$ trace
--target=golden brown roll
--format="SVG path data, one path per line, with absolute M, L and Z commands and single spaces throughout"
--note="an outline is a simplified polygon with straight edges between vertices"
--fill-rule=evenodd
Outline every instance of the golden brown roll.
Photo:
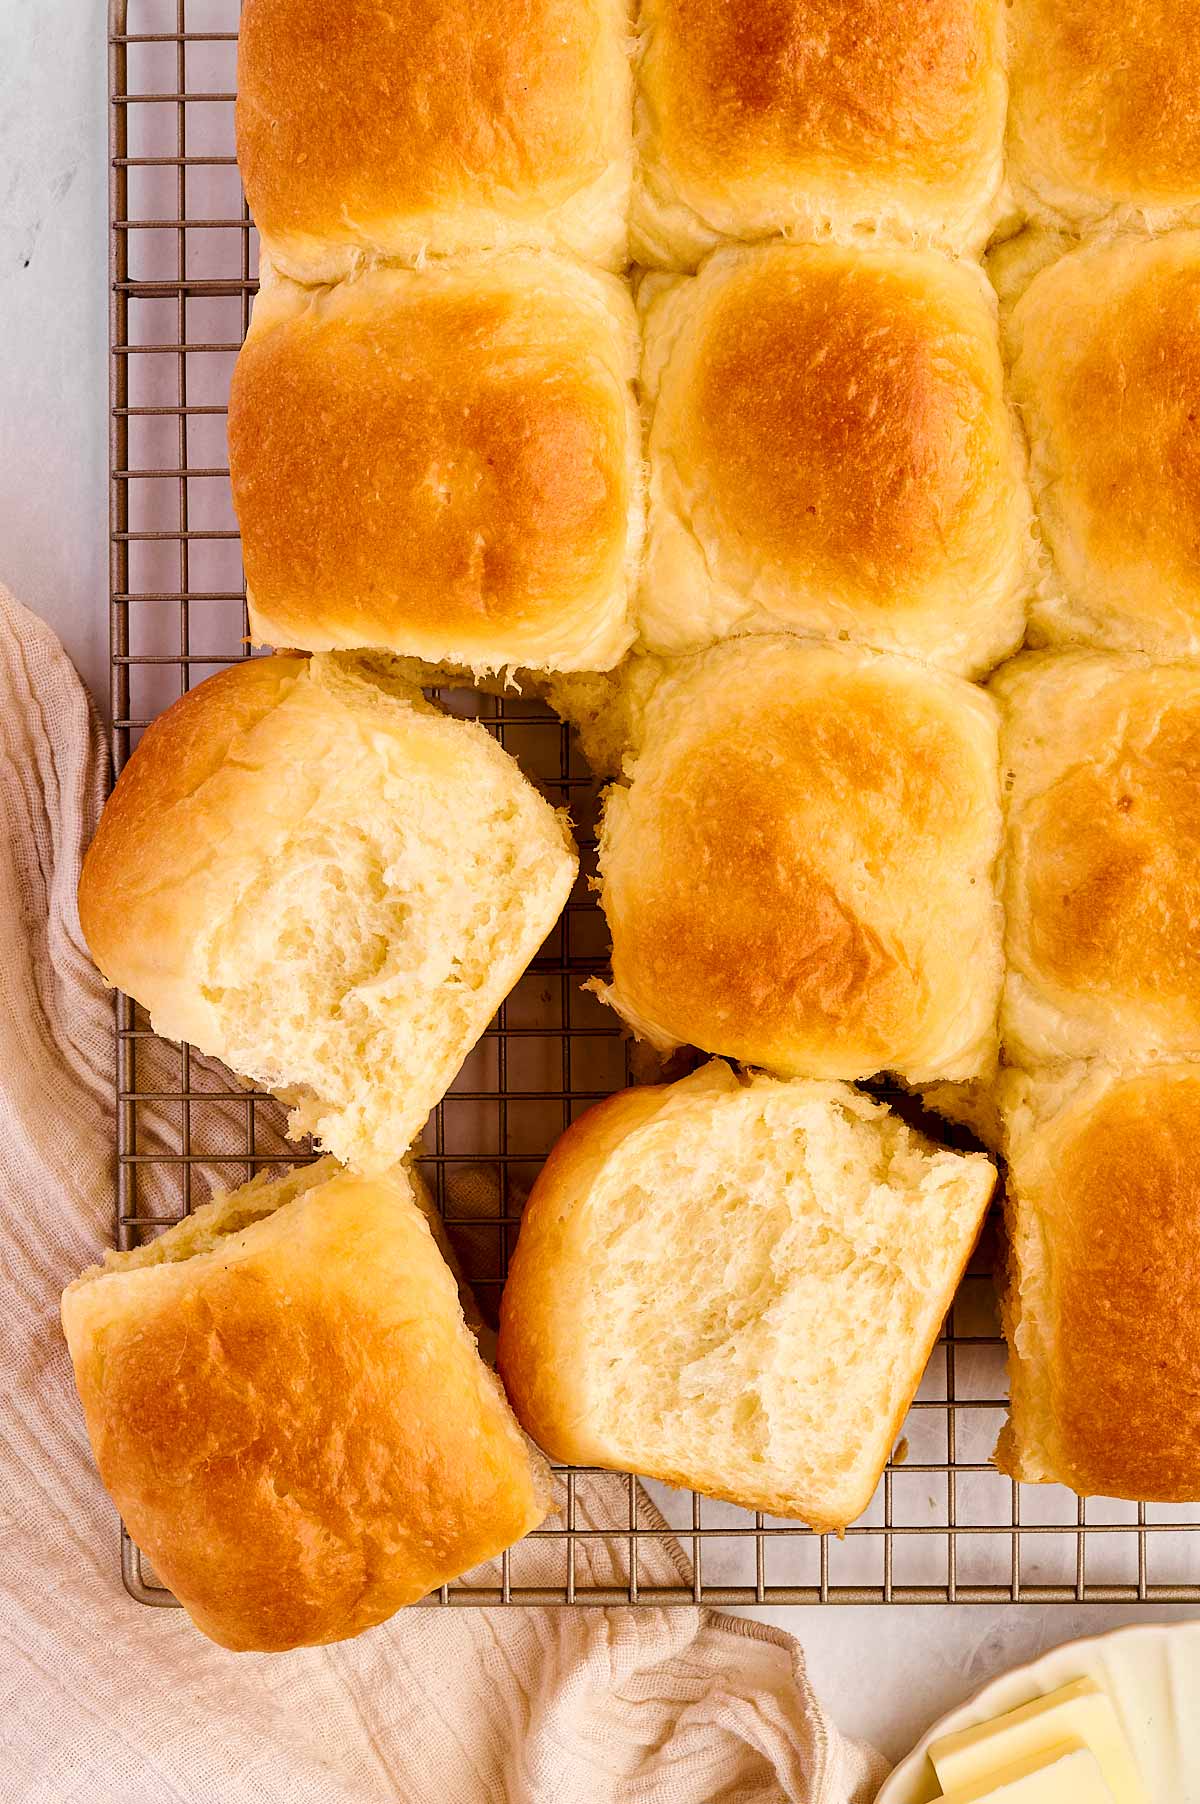
M 900 1428 L 986 1211 L 996 1173 L 986 1158 L 935 1148 L 888 1110 L 843 1085 L 737 1076 L 715 1060 L 679 1083 L 626 1090 L 589 1110 L 558 1140 L 526 1204 L 501 1308 L 500 1367 L 518 1418 L 541 1445 L 563 1460 L 648 1474 L 758 1509 L 839 1530 L 866 1509 Z
M 83 932 L 102 975 L 146 1007 L 156 1031 L 213 1055 L 290 1104 L 289 1133 L 310 1134 L 346 1163 L 377 1174 L 403 1155 L 504 998 L 554 925 L 572 887 L 578 861 L 567 827 L 483 726 L 442 714 L 381 661 L 330 656 L 251 659 L 203 682 L 150 726 L 116 785 L 84 863 L 78 902 Z
M 665 670 L 640 706 L 622 782 L 607 790 L 598 852 L 603 903 L 613 940 L 613 983 L 599 991 L 641 1036 L 662 1050 L 687 1043 L 787 1076 L 854 1078 L 889 1070 L 911 1081 L 971 1077 L 994 1061 L 1001 968 L 1000 917 L 992 880 L 1000 841 L 996 712 L 990 698 L 966 683 L 902 658 L 775 637 L 733 640 Z
M 1183 232 L 1152 242 L 1127 238 L 1067 255 L 1035 275 L 1012 313 L 1013 392 L 1027 426 L 1035 500 L 1055 571 L 1031 613 L 1035 637 L 1043 643 L 1070 640 L 1169 657 L 1200 654 L 1200 462 L 1200 233 Z
M 1159 1066 L 1136 1074 L 1076 1066 L 1056 1081 L 1011 1080 L 1008 1134 L 1010 1263 L 1002 1310 L 1010 1354 L 1011 1411 L 995 1455 L 1002 1472 L 1027 1483 L 1063 1483 L 1081 1494 L 1174 1502 L 1200 1500 L 1200 1346 L 1197 1334 L 1200 1304 L 1200 1064 Z
M 822 245 L 718 252 L 695 277 L 662 283 L 648 311 L 643 379 L 651 414 L 650 543 L 639 611 L 642 636 L 650 648 L 675 654 L 732 633 L 786 629 L 900 649 L 963 673 L 977 675 L 1008 655 L 1024 636 L 1024 602 L 1033 578 L 1030 508 L 1019 436 L 1004 391 L 994 295 L 977 267 L 907 250 L 854 251 Z
M 690 267 L 721 239 L 849 237 L 882 233 L 909 242 L 929 242 L 957 252 L 982 246 L 991 225 L 1001 176 L 1006 94 L 1000 0 L 924 0 L 920 6 L 897 6 L 894 0 L 765 0 L 749 7 L 718 0 L 642 0 L 636 132 L 639 166 L 634 202 L 634 260 L 659 267 Z
M 1200 212 L 1200 112 L 1195 104 L 1200 57 L 1200 15 L 1193 0 L 1141 0 L 1134 7 L 1117 0 L 1009 0 L 1010 69 L 1009 168 L 1021 207 L 1036 220 L 1081 227 L 1102 221 L 1156 230 L 1196 219 Z
M 233 376 L 229 417 L 230 468 L 246 570 L 253 641 L 311 650 L 370 646 L 482 672 L 508 667 L 598 670 L 614 665 L 632 640 L 628 599 L 641 539 L 641 434 L 633 389 L 639 334 L 625 285 L 555 255 L 519 252 L 450 261 L 420 271 L 380 270 L 322 292 L 275 280 L 261 292 Z
M 456 251 L 525 244 L 563 248 L 617 269 L 624 263 L 632 154 L 628 0 L 423 0 L 345 0 L 332 10 L 324 0 L 243 0 L 238 58 L 237 149 L 244 187 L 268 262 L 299 281 L 334 282 L 366 260 L 382 257 L 411 261 Z
M 1200 1056 L 1200 671 L 1184 666 L 1153 666 L 1141 657 L 1078 652 L 1029 654 L 1006 667 L 992 682 L 1003 711 L 1002 759 L 1008 814 L 1005 891 L 1008 970 L 1003 1015 L 1004 1040 L 1014 1062 L 1027 1065 L 1078 1057 Z
M 549 1506 L 550 1473 L 529 1449 L 465 1322 L 455 1281 L 438 1251 L 423 1211 L 431 1207 L 415 1174 L 403 1167 L 373 1181 L 352 1176 L 327 1159 L 277 1180 L 266 1176 L 198 1210 L 155 1241 L 89 1269 L 63 1293 L 62 1317 L 96 1462 L 133 1538 L 206 1636 L 233 1650 L 277 1650 L 350 1638 L 511 1544 L 543 1520 Z

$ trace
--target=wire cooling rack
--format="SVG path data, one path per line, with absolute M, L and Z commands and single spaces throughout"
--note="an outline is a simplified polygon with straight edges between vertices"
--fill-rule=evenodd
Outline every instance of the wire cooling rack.
M 114 762 L 119 771 L 147 722 L 176 696 L 248 652 L 244 586 L 226 466 L 225 411 L 229 377 L 256 290 L 256 243 L 235 168 L 233 118 L 238 0 L 116 0 L 110 7 L 111 139 L 111 698 Z M 458 1581 L 432 1599 L 448 1604 L 1033 1602 L 1200 1601 L 1200 1511 L 1075 1497 L 1056 1487 L 1017 1487 L 994 1471 L 989 1456 L 1004 1414 L 1004 1369 L 991 1280 L 993 1222 L 957 1299 L 872 1508 L 839 1540 L 696 1496 L 581 1469 L 561 1473 L 562 1515 L 503 1559 L 498 1579 Z M 607 959 L 606 927 L 582 880 L 558 928 L 472 1055 L 426 1132 L 428 1174 L 485 1312 L 493 1316 L 523 1197 L 553 1139 L 583 1107 L 628 1081 L 627 1048 L 610 1014 L 580 987 Z M 117 999 L 118 1244 L 130 1248 L 206 1199 L 211 1184 L 237 1184 L 282 1157 L 281 1111 L 193 1052 L 159 1042 L 135 1005 Z M 442 699 L 482 718 L 554 801 L 570 807 L 589 863 L 596 791 L 566 729 L 537 705 L 456 695 Z M 128 1590 L 145 1604 L 174 1602 L 124 1535 L 121 1566 Z M 664 1518 L 681 1545 L 691 1573 L 663 1558 Z

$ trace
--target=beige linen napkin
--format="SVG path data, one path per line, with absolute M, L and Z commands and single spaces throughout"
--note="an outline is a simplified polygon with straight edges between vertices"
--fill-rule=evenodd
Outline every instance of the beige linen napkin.
M 113 1012 L 81 941 L 74 900 L 80 862 L 103 798 L 102 734 L 76 675 L 51 633 L 0 588 L 0 976 L 4 986 L 0 1027 L 0 1378 L 5 1396 L 0 1441 L 0 1798 L 4 1804 L 215 1804 L 373 1804 L 374 1800 L 480 1804 L 708 1804 L 715 1799 L 867 1804 L 883 1773 L 877 1758 L 838 1735 L 809 1691 L 799 1648 L 788 1636 L 698 1609 L 412 1610 L 353 1643 L 277 1656 L 232 1655 L 205 1642 L 178 1611 L 142 1609 L 119 1585 L 117 1521 L 92 1466 L 58 1322 L 59 1290 L 111 1240 Z M 666 1577 L 683 1554 L 668 1544 L 645 1553 L 645 1582 Z M 524 1583 L 553 1543 L 525 1543 Z M 602 1538 L 582 1545 L 580 1559 L 602 1561 L 614 1551 Z

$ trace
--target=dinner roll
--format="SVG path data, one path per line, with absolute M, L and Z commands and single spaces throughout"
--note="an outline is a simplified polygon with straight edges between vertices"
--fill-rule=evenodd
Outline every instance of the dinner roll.
M 289 1128 L 369 1173 L 385 1170 L 405 1151 L 496 1010 L 554 924 L 572 887 L 578 859 L 564 824 L 484 727 L 443 714 L 391 674 L 385 662 L 334 656 L 241 662 L 190 691 L 149 728 L 116 785 L 84 864 L 78 901 L 84 934 L 103 976 L 145 1006 L 157 1031 L 215 1056 L 290 1104 Z
M 751 240 L 781 233 L 799 238 L 882 234 L 957 251 L 981 248 L 992 223 L 1001 176 L 1006 94 L 1000 0 L 926 0 L 918 7 L 887 0 L 760 0 L 752 7 L 721 0 L 642 0 L 636 133 L 639 161 L 633 216 L 634 259 L 653 266 L 688 267 L 721 239 Z
M 523 244 L 558 247 L 616 268 L 624 264 L 632 154 L 628 0 L 412 0 L 344 0 L 332 11 L 326 0 L 243 0 L 238 54 L 237 153 L 246 195 L 269 263 L 300 281 L 333 282 L 373 257 L 412 261 L 455 251 Z
M 640 708 L 623 781 L 607 790 L 599 842 L 601 896 L 613 939 L 613 983 L 597 988 L 638 1034 L 662 1050 L 687 1043 L 789 1076 L 852 1078 L 890 1070 L 912 1081 L 976 1076 L 994 1061 L 1001 968 L 1000 920 L 992 873 L 1001 840 L 996 709 L 987 696 L 961 680 L 891 656 L 776 637 L 730 641 L 664 671 Z
M 1008 974 L 1003 1012 L 1003 1035 L 1012 1061 L 1027 1065 L 1076 1057 L 1200 1056 L 1200 669 L 1151 665 L 1144 658 L 1079 652 L 1027 654 L 1001 671 L 992 685 L 1003 706 L 1002 758 L 1008 813 L 1005 895 Z
M 1011 1410 L 995 1455 L 1002 1471 L 1026 1483 L 1062 1483 L 1080 1493 L 1169 1502 L 1200 1500 L 1200 1350 L 1196 1327 L 1200 1314 L 1200 1065 L 1186 1063 L 1130 1073 L 1076 1067 L 1056 1082 L 1015 1079 L 1011 1093 L 1008 1143 L 1010 1262 L 1002 1313 L 1009 1345 Z
M 1139 0 L 1135 6 L 1116 0 L 1009 0 L 1010 72 L 1009 169 L 1022 209 L 1035 219 L 1084 226 L 1105 222 L 1158 229 L 1200 217 L 1200 113 L 1195 100 L 1200 72 L 1200 13 L 1194 0 Z
M 650 540 L 640 611 L 641 633 L 650 648 L 675 654 L 732 633 L 788 629 L 901 649 L 968 675 L 981 673 L 1009 654 L 1024 636 L 1024 604 L 1034 571 L 1023 451 L 1005 395 L 993 293 L 978 268 L 929 253 L 779 246 L 716 254 L 698 277 L 663 284 L 648 312 L 643 384 L 652 410 Z
M 1055 579 L 1031 613 L 1040 642 L 1071 640 L 1170 657 L 1200 655 L 1200 299 L 1200 233 L 1185 232 L 1153 242 L 1124 239 L 1062 258 L 1036 276 L 1012 312 L 1013 392 L 1025 419 L 1031 450 L 1031 475 L 1043 531 L 1056 568 Z
M 633 639 L 627 604 L 641 536 L 641 429 L 632 388 L 638 349 L 637 323 L 625 285 L 553 255 L 521 252 L 445 262 L 418 272 L 386 269 L 321 292 L 276 280 L 263 289 L 233 375 L 229 417 L 230 469 L 246 568 L 253 641 L 310 650 L 371 646 L 482 672 L 515 665 L 592 671 L 614 665 Z
M 936 1149 L 884 1108 L 843 1085 L 737 1076 L 715 1061 L 676 1085 L 627 1090 L 592 1108 L 558 1141 L 527 1202 L 501 1308 L 500 1368 L 519 1420 L 557 1459 L 642 1473 L 777 1515 L 801 1517 L 821 1531 L 840 1529 L 866 1509 L 904 1418 L 986 1211 L 995 1173 L 987 1158 Z
M 160 1238 L 84 1272 L 63 1294 L 62 1317 L 96 1462 L 133 1538 L 204 1634 L 232 1650 L 277 1650 L 352 1637 L 511 1544 L 542 1521 L 549 1507 L 550 1473 L 527 1446 L 464 1319 L 455 1282 L 429 1232 L 418 1177 L 403 1167 L 368 1181 L 325 1160 L 276 1180 L 266 1175 L 198 1210 Z

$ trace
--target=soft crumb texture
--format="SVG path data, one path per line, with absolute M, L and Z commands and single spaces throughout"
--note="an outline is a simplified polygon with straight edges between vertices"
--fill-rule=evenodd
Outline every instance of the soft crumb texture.
M 918 1086 L 914 1092 L 923 1108 L 939 1116 L 953 1127 L 967 1130 L 981 1145 L 994 1152 L 1002 1151 L 1004 1132 L 998 1096 L 1006 1074 L 999 1066 L 979 1078 L 965 1082 L 942 1082 Z
M 607 780 L 621 775 L 631 748 L 640 735 L 644 706 L 664 672 L 664 661 L 637 651 L 613 671 L 600 676 L 549 678 L 539 691 L 550 706 L 577 732 L 581 750 L 592 772 Z
M 1008 655 L 1024 636 L 1026 599 L 1034 580 L 1031 509 L 1018 430 L 1005 395 L 994 296 L 978 268 L 930 253 L 809 246 L 718 253 L 697 277 L 651 287 L 642 378 L 650 413 L 650 537 L 639 611 L 641 638 L 651 650 L 671 654 L 700 648 L 730 634 L 783 629 L 902 650 L 967 675 L 979 675 Z
M 1031 610 L 1031 640 L 1038 644 L 1073 641 L 1167 658 L 1200 656 L 1200 431 L 1196 396 L 1200 379 L 1200 232 L 1179 232 L 1151 242 L 1127 237 L 1061 258 L 1034 276 L 1011 315 L 1012 393 L 1027 426 L 1033 492 L 1054 572 Z
M 1029 1066 L 1081 1057 L 1141 1059 L 1200 1055 L 1200 671 L 1186 666 L 1152 666 L 1146 658 L 1077 652 L 1030 654 L 1005 667 L 992 684 L 1003 710 L 1002 761 L 1008 818 L 1005 886 L 1007 974 L 1001 1025 L 1007 1052 L 1014 1063 Z
M 1010 1352 L 1011 1411 L 995 1454 L 1001 1471 L 1025 1483 L 1062 1483 L 1081 1494 L 1166 1502 L 1192 1502 L 1200 1497 L 1200 1237 L 1200 1065 L 1187 1063 L 1127 1074 L 1104 1067 L 1074 1067 L 1053 1081 L 1013 1080 L 1008 1100 L 1009 1222 L 1011 1253 L 1002 1313 Z
M 926 0 L 918 7 L 901 7 L 889 0 L 760 0 L 750 7 L 720 0 L 642 0 L 635 131 L 638 160 L 633 219 L 634 260 L 653 266 L 690 267 L 721 239 L 750 240 L 777 235 L 928 243 L 958 253 L 982 248 L 998 210 L 1006 101 L 1000 0 Z
M 263 1177 L 207 1205 L 143 1249 L 109 1256 L 66 1289 L 61 1313 L 96 1463 L 130 1533 L 201 1630 L 224 1647 L 267 1651 L 349 1638 L 511 1544 L 546 1516 L 550 1475 L 528 1448 L 493 1374 L 484 1366 L 425 1217 L 431 1205 L 414 1173 L 402 1167 L 375 1181 L 353 1176 L 328 1159 L 278 1180 Z
M 244 0 L 240 24 L 236 118 L 238 162 L 267 260 L 294 279 L 312 283 L 337 281 L 372 258 L 412 261 L 464 250 L 531 244 L 562 249 L 616 269 L 625 263 L 632 151 L 628 0 L 410 0 L 262 0 Z
M 599 672 L 555 672 L 518 669 L 490 675 L 411 658 L 394 657 L 389 662 L 397 674 L 416 687 L 474 691 L 503 698 L 543 702 L 577 732 L 580 750 L 595 775 L 607 778 L 618 775 L 642 689 L 656 681 L 662 661 L 635 651 L 610 670 Z
M 973 686 L 905 659 L 781 638 L 739 639 L 666 667 L 629 718 L 634 739 L 625 755 L 626 780 L 607 790 L 599 844 L 601 896 L 613 939 L 613 978 L 600 992 L 639 1034 L 661 1049 L 688 1043 L 783 1075 L 854 1078 L 889 1070 L 912 1082 L 975 1077 L 994 1064 L 1002 964 L 995 870 L 1001 835 L 995 704 Z
M 246 569 L 253 641 L 312 651 L 373 647 L 479 673 L 514 667 L 595 671 L 614 665 L 634 638 L 629 603 L 643 536 L 641 427 L 633 391 L 639 345 L 636 318 L 625 284 L 555 255 L 521 252 L 450 260 L 416 272 L 390 268 L 315 292 L 278 278 L 265 283 L 233 375 L 229 415 L 230 470 Z
M 1009 171 L 1021 209 L 1036 220 L 1081 228 L 1101 225 L 1155 231 L 1200 219 L 1200 14 L 1193 0 L 1010 0 L 1008 13 L 1010 50 Z
M 377 661 L 332 656 L 249 660 L 201 684 L 150 727 L 116 786 L 84 865 L 79 906 L 85 937 L 104 976 L 148 1008 L 156 1031 L 195 1045 L 289 1102 L 293 1135 L 312 1134 L 323 1148 L 365 1171 L 382 1172 L 404 1153 L 503 999 L 559 917 L 574 880 L 578 857 L 564 824 L 482 726 L 443 715 Z
M 738 1077 L 715 1061 L 676 1085 L 623 1092 L 589 1112 L 558 1142 L 528 1201 L 502 1304 L 499 1365 L 518 1417 L 545 1450 L 564 1460 L 631 1470 L 828 1530 L 841 1528 L 866 1508 L 900 1427 L 987 1208 L 995 1174 L 987 1158 L 936 1149 L 883 1108 L 843 1085 Z

